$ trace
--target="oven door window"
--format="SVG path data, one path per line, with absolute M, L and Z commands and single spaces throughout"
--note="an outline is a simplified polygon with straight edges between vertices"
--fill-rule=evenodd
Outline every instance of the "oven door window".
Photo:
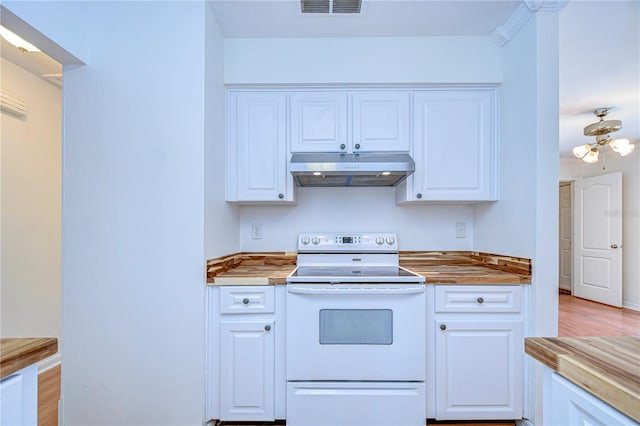
M 392 310 L 386 309 L 322 309 L 319 313 L 319 344 L 324 345 L 391 345 L 393 341 L 393 315 Z

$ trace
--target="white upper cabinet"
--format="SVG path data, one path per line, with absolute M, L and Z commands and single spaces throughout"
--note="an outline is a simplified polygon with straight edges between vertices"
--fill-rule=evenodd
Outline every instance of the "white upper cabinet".
M 389 151 L 408 152 L 410 148 L 409 130 L 410 116 L 409 92 L 386 91 L 356 92 L 350 93 L 319 90 L 315 92 L 295 92 L 290 94 L 291 152 L 343 152 L 348 153 Z
M 230 92 L 228 99 L 227 168 L 226 176 L 227 184 L 227 202 L 282 202 L 293 203 L 293 181 L 287 170 L 288 157 L 286 127 L 286 94 L 274 92 Z
M 410 121 L 409 92 L 393 92 L 381 91 L 379 92 L 370 92 L 356 93 L 352 95 L 353 127 L 353 133 L 352 146 L 353 152 L 375 152 L 385 151 L 408 152 L 410 148 L 409 129 Z
M 291 93 L 290 100 L 291 152 L 347 152 L 348 147 L 347 128 L 347 104 L 348 94 L 339 92 L 299 92 Z
M 413 154 L 416 165 L 416 172 L 405 183 L 398 187 L 396 198 L 397 203 L 427 201 L 466 201 L 475 202 L 497 200 L 497 118 L 495 92 L 494 88 L 482 89 L 453 88 L 418 92 L 414 94 L 413 129 L 414 133 Z

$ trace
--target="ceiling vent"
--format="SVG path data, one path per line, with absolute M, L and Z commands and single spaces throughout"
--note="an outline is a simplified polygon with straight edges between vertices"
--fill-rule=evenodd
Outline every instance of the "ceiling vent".
M 336 14 L 347 14 L 360 13 L 361 7 L 361 0 L 301 0 L 301 13 L 313 13 Z

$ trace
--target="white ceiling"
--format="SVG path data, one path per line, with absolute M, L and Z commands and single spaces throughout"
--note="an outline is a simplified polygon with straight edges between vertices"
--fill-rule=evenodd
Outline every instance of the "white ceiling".
M 560 12 L 560 145 L 561 157 L 571 157 L 571 147 L 592 141 L 582 134 L 583 127 L 597 120 L 592 111 L 601 107 L 613 107 L 608 118 L 623 120 L 623 129 L 614 135 L 628 138 L 640 144 L 640 2 L 636 0 L 578 0 L 569 2 Z M 521 2 L 501 0 L 444 0 L 363 0 L 361 15 L 301 15 L 299 0 L 213 0 L 208 3 L 218 20 L 223 34 L 226 38 L 334 37 L 490 35 L 496 27 L 504 24 Z M 36 74 L 61 72 L 61 66 L 43 54 L 23 53 L 2 43 L 1 55 Z
M 489 34 L 498 26 L 504 23 L 520 4 L 520 0 L 513 1 L 501 0 L 486 1 L 482 0 L 362 0 L 361 14 L 302 14 L 299 0 L 214 0 L 209 3 L 213 10 L 224 36 L 230 38 L 330 37 L 442 36 L 459 35 L 482 35 Z

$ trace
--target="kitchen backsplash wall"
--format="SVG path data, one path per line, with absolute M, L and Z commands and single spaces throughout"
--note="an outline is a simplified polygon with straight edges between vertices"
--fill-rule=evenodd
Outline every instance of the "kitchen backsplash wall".
M 473 207 L 469 205 L 426 205 L 396 206 L 394 200 L 395 188 L 379 187 L 368 188 L 297 188 L 296 198 L 297 206 L 240 206 L 240 251 L 295 251 L 298 232 L 353 231 L 359 232 L 374 231 L 397 232 L 401 250 L 473 250 Z M 464 222 L 466 238 L 456 238 L 456 222 Z M 262 239 L 254 239 L 251 232 L 253 224 L 261 225 Z

